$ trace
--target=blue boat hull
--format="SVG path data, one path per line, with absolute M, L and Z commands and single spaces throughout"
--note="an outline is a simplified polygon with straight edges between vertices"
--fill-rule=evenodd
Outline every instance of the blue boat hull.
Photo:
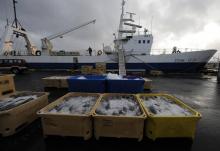
M 199 72 L 202 70 L 206 63 L 127 63 L 126 65 L 126 69 L 129 70 L 134 70 L 136 71 L 141 70 L 145 70 L 146 72 L 147 73 L 152 70 L 158 70 L 162 71 L 166 73 L 176 73 L 174 72 L 183 73 L 194 73 Z M 70 63 L 28 63 L 28 67 L 30 68 L 37 69 L 77 69 L 84 65 L 91 65 L 95 67 L 95 63 L 76 63 L 78 64 Z M 106 66 L 107 70 L 117 70 L 118 68 L 118 64 L 116 63 L 107 63 Z

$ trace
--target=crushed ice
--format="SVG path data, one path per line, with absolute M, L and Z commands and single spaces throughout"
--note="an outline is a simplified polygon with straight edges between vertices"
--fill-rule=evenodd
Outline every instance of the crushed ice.
M 144 102 L 145 107 L 147 108 L 154 114 L 162 116 L 171 116 L 169 115 L 178 116 L 188 116 L 193 114 L 189 111 L 189 110 L 178 105 L 174 102 L 172 101 L 168 98 L 161 96 L 155 96 L 151 97 L 142 97 L 142 99 Z
M 82 76 L 81 76 L 76 79 L 88 79 L 86 77 Z
M 107 79 L 123 79 L 123 77 L 121 75 L 110 73 L 107 74 Z
M 93 96 L 71 96 L 73 97 L 68 97 L 64 99 L 66 100 L 49 111 L 49 112 L 53 113 L 74 114 L 88 114 L 86 113 L 90 112 L 96 101 L 97 97 Z
M 100 106 L 96 109 L 96 113 L 100 115 L 108 115 L 125 116 L 140 116 L 142 113 L 140 109 L 140 108 L 139 104 L 135 101 L 133 96 L 112 96 L 104 99 L 100 102 Z
M 33 100 L 37 99 L 39 97 L 36 95 L 29 95 L 27 96 L 22 96 L 14 97 L 16 96 L 11 96 L 7 98 L 2 98 L 4 99 L 0 100 L 0 111 L 8 110 L 20 105 L 30 101 Z
M 71 76 L 50 76 L 52 77 L 47 77 L 47 79 L 67 79 Z

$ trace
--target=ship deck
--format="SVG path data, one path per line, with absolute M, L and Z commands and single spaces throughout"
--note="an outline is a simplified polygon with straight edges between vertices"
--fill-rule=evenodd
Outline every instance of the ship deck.
M 97 141 L 93 139 L 88 141 L 84 141 L 80 138 L 64 137 L 66 138 L 58 137 L 50 137 L 44 138 L 42 132 L 40 120 L 37 120 L 23 130 L 16 134 L 16 135 L 5 138 L 0 138 L 0 147 L 2 151 L 11 150 L 42 151 L 50 150 L 54 151 L 71 149 L 76 150 L 111 150 L 142 150 L 143 148 L 148 151 L 153 150 L 188 150 L 195 151 L 208 150 L 215 151 L 219 150 L 220 126 L 220 85 L 217 84 L 216 77 L 210 77 L 206 79 L 187 77 L 150 77 L 153 81 L 153 92 L 165 92 L 170 93 L 182 99 L 184 102 L 202 113 L 202 118 L 199 122 L 195 138 L 193 143 L 186 139 L 159 139 L 153 142 L 145 138 L 142 142 L 137 142 L 137 140 L 125 139 L 101 139 Z M 44 87 L 41 78 L 54 75 L 69 75 L 65 72 L 33 71 L 31 72 L 15 76 L 16 89 L 19 91 L 23 90 L 40 91 L 44 91 Z M 49 101 L 51 102 L 68 92 L 64 89 L 60 90 L 56 89 L 46 89 L 50 92 Z

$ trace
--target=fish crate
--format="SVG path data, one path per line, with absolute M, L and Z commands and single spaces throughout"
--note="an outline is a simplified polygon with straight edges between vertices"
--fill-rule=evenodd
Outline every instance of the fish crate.
M 5 74 L 7 75 L 0 74 L 0 96 L 15 92 L 14 76 L 14 74 Z
M 195 135 L 196 127 L 198 120 L 201 119 L 201 114 L 185 104 L 177 98 L 171 95 L 165 94 L 156 94 L 151 93 L 147 94 L 139 94 L 137 95 L 144 109 L 146 114 L 148 117 L 145 124 L 145 135 L 149 138 L 153 140 L 157 139 L 158 138 L 191 138 L 193 141 Z
M 73 76 L 68 79 L 69 91 L 72 92 L 80 92 L 97 93 L 104 93 L 106 90 L 106 77 L 101 75 L 79 75 L 77 76 Z
M 37 92 L 22 91 L 18 92 L 15 92 L 11 94 L 0 97 L 0 135 L 3 136 L 8 136 L 12 135 L 21 130 L 28 125 L 33 121 L 38 118 L 36 112 L 48 104 L 48 96 L 49 94 L 45 92 Z M 3 102 L 7 102 L 7 104 L 5 103 Z
M 92 123 L 92 119 L 91 114 L 93 113 L 94 107 L 97 102 L 98 99 L 100 99 L 100 94 L 96 93 L 67 93 L 67 94 L 42 109 L 38 112 L 38 114 L 41 118 L 44 136 L 54 135 L 55 136 L 68 136 L 83 137 L 85 141 L 86 140 L 90 139 L 92 136 L 92 130 L 93 128 Z M 90 108 L 87 109 L 87 112 L 82 113 L 84 111 L 79 109 L 83 106 L 83 100 L 78 99 L 81 97 L 83 99 L 84 97 L 84 104 L 86 104 L 86 97 L 88 102 L 92 102 Z M 68 104 L 68 99 L 69 101 L 72 97 L 72 103 L 76 102 L 70 106 L 72 104 Z M 77 104 L 79 101 L 82 102 L 81 106 L 78 103 L 78 107 Z
M 134 138 L 139 140 L 137 141 L 141 141 L 143 137 L 144 123 L 146 116 L 143 109 L 135 95 L 129 94 L 113 94 L 107 93 L 109 94 L 103 94 L 101 98 L 97 103 L 93 114 L 94 126 L 94 133 L 95 137 L 97 140 L 101 137 L 126 138 Z M 116 100 L 121 98 L 121 101 Z M 132 103 L 131 102 L 129 106 L 129 101 L 133 102 Z M 106 101 L 110 101 L 107 104 Z M 125 104 L 123 106 L 123 100 Z
M 125 76 L 121 79 L 107 79 L 107 92 L 110 93 L 140 93 L 144 91 L 144 79 L 139 77 L 131 76 Z
M 68 84 L 67 79 L 71 77 L 69 76 L 52 76 L 50 77 L 42 78 L 44 85 L 44 87 L 48 87 L 61 88 L 68 88 Z
M 147 90 L 151 90 L 152 88 L 152 80 L 151 80 L 147 78 L 143 78 L 144 80 L 144 89 Z

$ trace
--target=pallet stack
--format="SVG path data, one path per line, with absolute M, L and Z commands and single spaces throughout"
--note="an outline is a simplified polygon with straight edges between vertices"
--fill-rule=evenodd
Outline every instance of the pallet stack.
M 102 74 L 106 73 L 106 64 L 104 63 L 96 63 L 96 73 L 98 74 Z
M 68 88 L 68 83 L 67 81 L 69 77 L 70 79 L 70 76 L 52 76 L 48 77 L 42 78 L 44 85 L 44 87 L 50 88 L 54 87 L 52 88 Z
M 81 67 L 81 74 L 92 74 L 93 70 L 93 66 L 85 65 Z

